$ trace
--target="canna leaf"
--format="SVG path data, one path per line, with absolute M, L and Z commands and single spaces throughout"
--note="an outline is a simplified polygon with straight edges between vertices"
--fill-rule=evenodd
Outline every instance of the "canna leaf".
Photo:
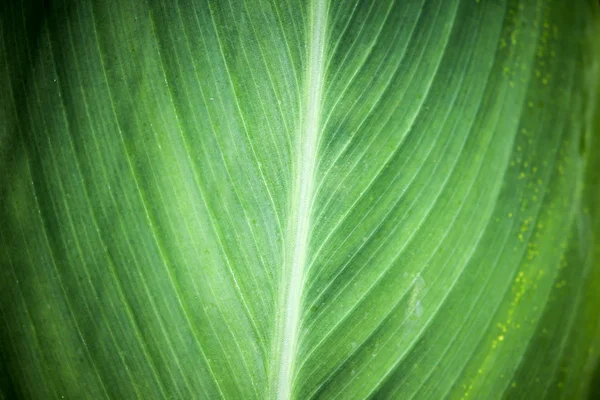
M 597 392 L 600 345 L 600 168 L 597 103 L 600 76 L 598 4 L 591 0 L 340 0 L 107 1 L 21 0 L 0 5 L 0 399 L 135 399 L 406 399 L 585 398 Z

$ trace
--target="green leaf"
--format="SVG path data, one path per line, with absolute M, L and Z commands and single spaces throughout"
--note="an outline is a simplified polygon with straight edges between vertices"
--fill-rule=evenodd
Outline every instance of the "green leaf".
M 392 1 L 332 0 L 156 0 L 23 0 L 2 3 L 0 13 L 0 398 L 47 399 L 192 399 L 360 399 L 369 397 L 403 399 L 583 398 L 591 396 L 600 353 L 600 143 L 597 99 L 600 71 L 598 3 L 591 0 L 398 0 Z

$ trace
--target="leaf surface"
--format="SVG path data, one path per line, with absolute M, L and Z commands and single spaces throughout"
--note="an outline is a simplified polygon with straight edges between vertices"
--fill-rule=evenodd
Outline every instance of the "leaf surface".
M 600 70 L 598 51 L 598 4 L 590 0 L 558 1 L 473 0 L 349 1 L 190 1 L 22 1 L 0 7 L 0 308 L 0 394 L 5 398 L 155 398 L 300 399 L 583 398 L 588 392 L 600 352 L 598 122 L 594 115 Z

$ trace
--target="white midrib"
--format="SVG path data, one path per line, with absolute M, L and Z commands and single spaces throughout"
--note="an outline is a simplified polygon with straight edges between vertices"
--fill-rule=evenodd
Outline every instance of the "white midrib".
M 298 144 L 299 151 L 294 166 L 294 174 L 293 191 L 287 241 L 286 254 L 282 283 L 283 293 L 281 306 L 277 352 L 276 357 L 278 370 L 276 380 L 276 399 L 281 400 L 290 400 L 292 395 L 298 342 L 301 326 L 303 286 L 310 238 L 312 208 L 314 199 L 316 166 L 319 140 L 321 110 L 325 62 L 324 58 L 327 16 L 327 0 L 312 0 L 311 7 L 308 58 L 308 68 L 305 80 L 305 89 Z

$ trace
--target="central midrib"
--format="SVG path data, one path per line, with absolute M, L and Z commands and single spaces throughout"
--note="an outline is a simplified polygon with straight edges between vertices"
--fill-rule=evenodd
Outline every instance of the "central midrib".
M 316 168 L 319 139 L 321 110 L 325 64 L 324 59 L 327 16 L 327 0 L 313 0 L 311 4 L 310 17 L 310 27 L 308 40 L 308 67 L 306 71 L 299 136 L 296 146 L 298 150 L 294 166 L 293 189 L 290 207 L 290 218 L 288 224 L 286 246 L 286 255 L 281 286 L 283 290 L 281 303 L 278 342 L 275 358 L 279 362 L 275 364 L 276 372 L 276 398 L 280 400 L 291 399 L 295 373 L 295 365 L 298 348 L 298 339 L 301 327 L 302 303 L 304 277 L 307 260 L 311 226 L 311 217 L 314 198 Z

